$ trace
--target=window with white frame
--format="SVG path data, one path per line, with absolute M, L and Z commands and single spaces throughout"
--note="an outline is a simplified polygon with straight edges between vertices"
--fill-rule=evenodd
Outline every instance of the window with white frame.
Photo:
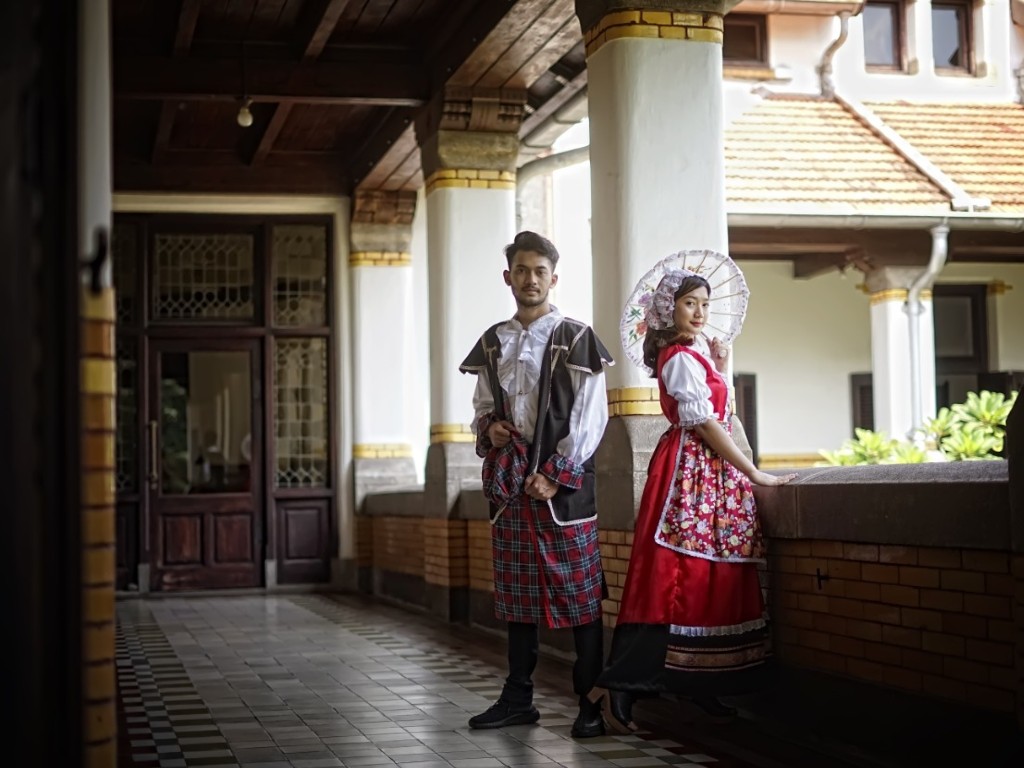
M 870 69 L 900 71 L 904 70 L 905 30 L 906 6 L 904 0 L 869 0 L 865 4 L 863 12 L 863 31 L 865 64 Z

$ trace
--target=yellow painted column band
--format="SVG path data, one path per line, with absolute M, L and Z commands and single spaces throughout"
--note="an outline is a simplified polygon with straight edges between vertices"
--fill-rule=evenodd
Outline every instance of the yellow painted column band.
M 438 424 L 430 426 L 430 440 L 431 444 L 442 443 L 475 443 L 476 437 L 468 425 L 460 424 Z
M 658 389 L 653 387 L 626 387 L 609 389 L 607 393 L 609 412 L 609 417 L 620 416 L 645 415 L 661 415 L 660 397 Z
M 874 305 L 889 302 L 906 302 L 910 293 L 907 289 L 895 288 L 890 288 L 874 292 L 870 294 L 870 305 Z M 930 301 L 932 298 L 932 290 L 923 290 L 920 295 L 921 301 Z
M 391 251 L 353 251 L 349 257 L 349 265 L 354 268 L 363 266 L 378 267 L 411 266 L 412 262 L 411 254 L 407 252 Z
M 613 40 L 628 38 L 651 39 L 668 39 L 723 44 L 723 15 L 713 12 L 684 12 L 641 10 L 623 10 L 607 14 L 590 30 L 585 34 L 586 54 L 589 58 L 604 44 Z
M 353 445 L 353 457 L 357 459 L 382 458 L 411 458 L 413 454 L 412 446 L 408 444 L 365 443 Z
M 108 288 L 98 294 L 82 289 L 80 330 L 81 356 L 80 367 L 81 425 L 82 603 L 83 645 L 82 650 L 84 765 L 97 768 L 114 768 L 117 762 L 116 679 L 115 668 L 115 576 L 116 570 L 115 453 L 116 379 L 115 356 L 115 306 L 113 290 Z
M 514 190 L 516 185 L 516 175 L 514 171 L 483 170 L 477 169 L 445 169 L 436 171 L 426 179 L 426 195 L 438 189 L 447 188 Z

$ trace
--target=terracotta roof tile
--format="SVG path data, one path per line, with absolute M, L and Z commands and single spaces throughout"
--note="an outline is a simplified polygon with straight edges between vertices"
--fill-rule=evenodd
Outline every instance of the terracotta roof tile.
M 931 103 L 879 102 L 866 105 L 973 196 L 987 198 L 992 202 L 991 212 L 1024 213 L 1024 105 L 1008 103 Z
M 947 195 L 838 102 L 815 97 L 770 95 L 726 129 L 726 180 L 728 208 L 768 212 L 845 213 L 880 213 L 885 212 L 939 214 L 950 211 Z

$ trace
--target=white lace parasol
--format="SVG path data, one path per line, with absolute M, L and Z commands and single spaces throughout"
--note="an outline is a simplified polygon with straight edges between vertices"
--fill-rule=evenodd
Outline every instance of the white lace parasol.
M 659 283 L 667 271 L 683 269 L 698 274 L 707 280 L 711 288 L 709 316 L 705 323 L 707 341 L 715 337 L 723 344 L 731 343 L 740 333 L 746 312 L 749 293 L 743 273 L 730 257 L 713 250 L 684 250 L 662 259 L 642 277 L 626 302 L 620 324 L 620 337 L 627 356 L 638 367 L 650 373 L 643 360 L 643 343 L 647 328 L 645 317 Z

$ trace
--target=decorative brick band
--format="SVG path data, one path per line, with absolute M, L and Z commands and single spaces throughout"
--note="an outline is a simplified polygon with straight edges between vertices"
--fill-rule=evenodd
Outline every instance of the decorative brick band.
M 84 755 L 87 765 L 111 768 L 117 763 L 116 678 L 115 671 L 115 517 L 115 408 L 116 386 L 115 351 L 115 303 L 113 290 L 108 288 L 97 295 L 87 290 L 82 291 L 80 331 L 81 349 L 80 371 L 81 427 L 82 601 L 83 725 Z
M 491 170 L 461 169 L 445 169 L 434 172 L 426 181 L 426 195 L 438 189 L 447 188 L 515 190 L 516 184 L 516 172 Z
M 609 416 L 662 415 L 659 392 L 658 388 L 648 387 L 626 387 L 607 390 L 607 394 L 609 410 Z
M 879 291 L 870 294 L 870 303 L 872 306 L 883 303 L 895 301 L 902 302 L 906 302 L 910 293 L 907 289 L 895 288 L 890 288 Z M 923 290 L 920 295 L 921 301 L 930 301 L 932 298 L 932 290 Z
M 467 425 L 461 424 L 437 424 L 430 427 L 430 440 L 431 444 L 442 443 L 475 443 L 476 439 L 475 435 Z
M 667 39 L 723 44 L 723 18 L 721 14 L 710 12 L 684 12 L 641 10 L 626 10 L 608 13 L 590 30 L 585 34 L 586 54 L 589 58 L 604 44 L 613 40 L 626 38 Z
M 411 445 L 407 444 L 356 444 L 353 448 L 353 457 L 357 459 L 364 459 L 379 458 L 383 459 L 398 458 L 411 458 L 413 454 Z
M 404 252 L 380 251 L 356 251 L 350 253 L 349 262 L 350 267 L 393 267 L 412 266 L 411 253 Z

